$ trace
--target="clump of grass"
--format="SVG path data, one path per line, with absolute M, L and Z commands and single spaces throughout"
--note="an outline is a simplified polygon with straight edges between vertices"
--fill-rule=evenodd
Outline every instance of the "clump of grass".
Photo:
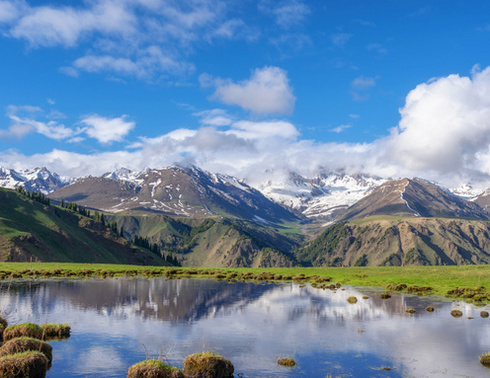
M 383 299 L 387 299 L 391 298 L 391 296 L 388 292 L 384 292 L 380 294 L 380 298 Z
M 158 360 L 154 359 L 150 359 L 135 364 L 130 367 L 127 372 L 127 378 L 143 378 L 141 377 L 150 378 L 184 378 L 183 374 L 178 368 L 165 364 Z
M 456 297 L 465 299 L 470 300 L 475 303 L 481 303 L 490 301 L 490 294 L 486 288 L 482 286 L 477 286 L 472 288 L 470 287 L 457 287 L 447 292 L 447 296 Z
M 184 376 L 200 377 L 205 378 L 224 378 L 233 377 L 234 367 L 230 361 L 217 354 L 210 352 L 205 352 L 201 353 L 196 353 L 186 357 L 183 363 L 183 372 Z
M 386 287 L 386 289 L 396 291 L 401 291 L 407 289 L 407 285 L 405 284 L 388 284 Z
M 481 311 L 480 313 L 480 317 L 483 318 L 488 318 L 489 316 L 489 312 L 485 311 Z
M 21 337 L 19 338 L 15 338 L 8 341 L 0 348 L 0 357 L 2 356 L 25 352 L 28 351 L 36 351 L 40 352 L 44 354 L 48 360 L 48 369 L 51 365 L 52 359 L 52 349 L 51 345 L 41 340 L 33 338 L 25 337 Z
M 11 355 L 0 357 L 0 377 L 19 378 L 38 378 L 45 377 L 49 364 L 47 357 L 42 353 L 38 351 L 28 351 L 26 352 L 18 353 Z
M 490 367 L 490 352 L 488 352 L 480 356 L 480 363 L 485 366 L 488 367 Z
M 278 358 L 277 362 L 278 364 L 279 365 L 288 367 L 292 367 L 296 365 L 296 362 L 291 358 Z
M 43 335 L 43 330 L 39 325 L 32 323 L 20 323 L 22 324 L 12 325 L 5 329 L 3 335 L 5 341 L 11 340 L 11 339 L 19 337 L 30 337 L 38 339 L 42 339 Z
M 463 316 L 463 313 L 458 309 L 454 309 L 451 311 L 451 315 L 456 318 L 459 318 Z
M 353 304 L 357 303 L 358 300 L 357 299 L 355 296 L 350 296 L 347 298 L 347 302 L 351 304 Z
M 404 311 L 411 314 L 416 313 L 416 310 L 413 308 L 409 308 Z
M 70 337 L 71 329 L 71 327 L 67 324 L 62 324 L 49 323 L 45 324 L 42 324 L 41 327 L 43 330 L 43 334 L 45 339 L 49 340 L 54 339 L 65 339 Z
M 366 299 L 364 300 L 369 299 L 369 296 L 365 295 L 361 297 L 363 298 L 361 299 Z
M 412 285 L 407 288 L 408 293 L 420 295 L 428 294 L 432 293 L 433 289 L 432 287 L 428 286 L 422 286 Z
M 426 309 L 427 312 L 434 312 L 434 307 L 430 306 L 427 306 Z
M 8 327 L 8 323 L 6 319 L 4 319 L 1 315 L 0 317 L 0 327 L 2 330 Z

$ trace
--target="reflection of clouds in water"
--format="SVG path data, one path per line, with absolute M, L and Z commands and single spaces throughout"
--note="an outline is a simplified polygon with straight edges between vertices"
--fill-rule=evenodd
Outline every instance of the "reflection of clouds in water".
M 481 368 L 477 361 L 478 355 L 490 349 L 490 321 L 479 317 L 480 309 L 468 304 L 460 304 L 464 317 L 460 319 L 451 318 L 450 311 L 456 305 L 448 302 L 435 302 L 436 312 L 430 314 L 424 311 L 431 299 L 394 294 L 390 300 L 383 300 L 369 292 L 369 299 L 362 299 L 364 293 L 356 289 L 325 291 L 291 284 L 279 285 L 228 284 L 209 281 L 122 280 L 103 280 L 92 287 L 98 289 L 90 294 L 84 281 L 64 286 L 41 285 L 35 299 L 24 300 L 14 290 L 9 297 L 0 298 L 0 305 L 16 309 L 13 323 L 27 320 L 39 322 L 67 322 L 72 325 L 73 343 L 80 337 L 90 334 L 100 337 L 100 343 L 124 346 L 110 349 L 110 370 L 125 370 L 129 365 L 126 351 L 133 363 L 146 357 L 142 344 L 154 355 L 161 349 L 173 364 L 180 366 L 186 355 L 208 349 L 215 351 L 232 360 L 238 372 L 253 371 L 263 374 L 277 374 L 276 358 L 281 355 L 308 356 L 321 353 L 324 369 L 341 353 L 347 356 L 375 354 L 397 368 L 397 374 L 421 377 L 449 374 L 481 375 Z M 97 357 L 98 346 L 70 357 L 67 346 L 62 354 L 68 359 L 93 361 L 102 365 L 106 358 Z M 355 305 L 348 304 L 346 298 L 353 294 L 359 299 Z M 408 315 L 403 311 L 410 306 L 417 309 L 416 315 Z M 201 292 L 200 287 L 206 288 L 207 293 Z M 475 316 L 472 321 L 466 316 Z

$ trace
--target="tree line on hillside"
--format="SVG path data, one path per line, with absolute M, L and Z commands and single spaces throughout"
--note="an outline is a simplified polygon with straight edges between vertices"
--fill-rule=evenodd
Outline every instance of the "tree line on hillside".
M 92 212 L 88 209 L 79 205 L 75 202 L 66 202 L 61 199 L 60 207 L 92 219 L 96 222 L 102 223 L 106 227 L 112 230 L 118 236 L 125 238 L 123 226 L 119 228 L 116 221 L 110 222 L 107 220 L 103 213 L 96 210 Z M 136 246 L 137 246 L 147 249 L 158 256 L 164 259 L 171 264 L 177 266 L 181 266 L 179 260 L 173 256 L 171 250 L 165 255 L 157 244 L 150 242 L 148 238 L 137 235 L 130 242 Z M 48 206 L 51 206 L 50 199 L 40 192 L 30 191 L 25 190 L 22 186 L 16 188 L 17 192 L 33 200 Z M 55 207 L 55 213 L 59 216 L 57 212 Z

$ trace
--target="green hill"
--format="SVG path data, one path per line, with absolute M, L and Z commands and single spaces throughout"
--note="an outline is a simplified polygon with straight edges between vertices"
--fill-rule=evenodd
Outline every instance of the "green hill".
M 376 216 L 360 220 L 340 222 L 329 227 L 319 236 L 309 243 L 298 250 L 296 257 L 301 264 L 316 266 L 396 266 L 419 265 L 455 265 L 490 264 L 490 223 L 486 221 L 449 218 L 424 218 L 420 217 L 402 218 L 383 216 Z
M 126 237 L 131 240 L 136 235 L 141 235 L 148 238 L 149 242 L 158 245 L 164 255 L 171 253 L 185 266 L 222 267 L 257 267 L 292 266 L 297 264 L 291 251 L 298 247 L 303 239 L 302 235 L 284 235 L 274 227 L 262 226 L 244 220 L 230 219 L 218 217 L 206 218 L 172 217 L 157 213 L 151 214 L 129 215 L 122 214 L 112 215 L 106 214 L 108 221 L 117 223 L 118 228 L 122 228 Z
M 69 210 L 38 202 L 19 192 L 0 188 L 0 261 L 44 261 L 102 263 L 120 263 L 162 265 L 166 264 L 160 257 L 144 249 L 134 247 L 115 232 L 101 223 L 92 219 Z

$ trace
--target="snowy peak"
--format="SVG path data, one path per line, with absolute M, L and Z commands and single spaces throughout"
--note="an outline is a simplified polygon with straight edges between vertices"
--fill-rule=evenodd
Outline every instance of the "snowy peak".
M 203 217 L 213 215 L 223 215 L 248 219 L 263 223 L 298 219 L 295 215 L 281 206 L 272 202 L 259 192 L 236 179 L 225 175 L 219 175 L 207 172 L 195 167 L 172 166 L 167 168 L 147 170 L 137 175 L 129 171 L 121 171 L 104 175 L 98 178 L 88 177 L 51 194 L 50 198 L 58 200 L 74 201 L 83 206 L 91 207 L 110 212 L 160 212 L 171 215 L 190 217 Z M 125 181 L 111 177 L 126 177 Z M 132 177 L 133 181 L 128 180 Z
M 48 194 L 74 181 L 73 179 L 59 176 L 55 173 L 52 173 L 45 167 L 30 169 L 16 171 L 12 169 L 8 169 L 0 166 L 0 187 L 12 189 L 22 186 L 29 191 L 42 192 L 40 193 Z
M 477 204 L 463 199 L 432 183 L 424 180 L 413 178 L 411 179 L 406 178 L 402 179 L 389 181 L 376 188 L 368 195 L 352 206 L 338 218 L 341 220 L 348 220 L 364 218 L 375 215 L 384 215 L 408 217 L 429 217 L 456 218 L 460 217 L 482 219 L 488 219 L 487 213 Z
M 321 172 L 311 178 L 304 177 L 294 172 L 290 172 L 283 180 L 271 179 L 256 187 L 269 198 L 276 202 L 302 212 L 306 216 L 312 218 L 331 218 L 343 211 L 349 206 L 354 204 L 366 195 L 372 190 L 386 181 L 380 178 L 361 175 L 348 175 L 340 173 L 326 172 Z

